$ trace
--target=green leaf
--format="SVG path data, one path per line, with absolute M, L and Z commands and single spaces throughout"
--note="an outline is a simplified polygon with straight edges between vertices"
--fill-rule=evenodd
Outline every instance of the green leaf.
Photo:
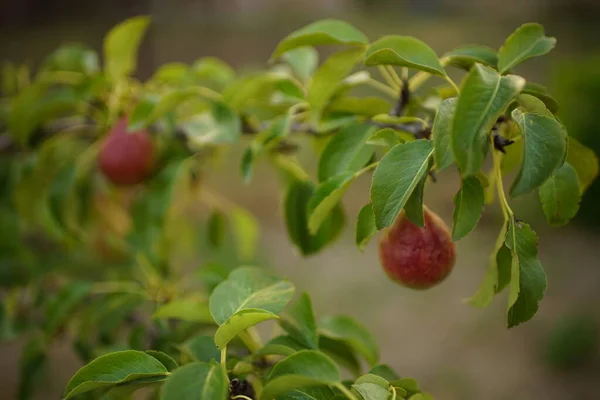
M 451 141 L 453 120 L 456 108 L 457 98 L 450 98 L 441 102 L 438 108 L 432 128 L 432 135 L 434 144 L 435 152 L 434 156 L 437 170 L 440 171 L 451 165 L 454 161 L 454 156 L 452 150 L 452 145 Z
M 160 95 L 154 94 L 149 94 L 141 98 L 139 102 L 133 110 L 128 121 L 128 130 L 133 131 L 147 127 L 169 113 L 177 109 L 180 105 L 189 100 L 198 97 L 197 91 L 192 88 L 176 89 L 170 90 Z
M 301 350 L 307 349 L 301 344 L 295 340 L 291 336 L 281 335 L 283 336 L 278 336 L 272 339 L 268 342 L 260 349 L 254 354 L 258 356 L 274 355 L 278 355 L 286 357 L 291 355 Z
M 173 372 L 162 388 L 160 396 L 160 400 L 226 400 L 229 396 L 228 379 L 223 368 L 216 363 L 209 363 L 195 362 L 182 367 Z
M 170 372 L 178 368 L 178 365 L 176 361 L 171 357 L 167 354 L 163 352 L 154 350 L 148 350 L 145 352 L 155 358 L 162 363 L 169 372 Z
M 150 17 L 134 17 L 123 22 L 112 28 L 105 38 L 104 43 L 104 66 L 105 72 L 108 78 L 115 81 L 125 77 L 135 71 L 138 48 L 150 22 Z
M 392 128 L 384 128 L 377 131 L 370 137 L 368 139 L 366 143 L 371 145 L 378 146 L 386 147 L 390 149 L 396 145 L 403 143 L 407 141 L 413 141 L 414 137 L 412 134 L 396 130 Z
M 568 143 L 567 162 L 573 166 L 577 172 L 580 187 L 582 194 L 591 185 L 598 175 L 599 171 L 599 163 L 598 158 L 594 152 L 594 151 L 582 144 L 573 137 L 568 137 Z
M 534 96 L 543 101 L 546 106 L 552 113 L 556 114 L 559 109 L 559 104 L 557 100 L 549 94 L 547 88 L 542 85 L 535 83 L 531 82 L 527 82 L 521 93 Z
M 420 390 L 418 383 L 415 379 L 411 378 L 402 378 L 397 380 L 390 382 L 392 386 L 402 388 L 406 390 L 411 395 L 421 391 Z
M 63 326 L 76 308 L 80 305 L 82 301 L 89 293 L 91 285 L 86 282 L 74 282 L 61 288 L 57 295 L 46 303 L 46 308 L 44 324 L 44 332 L 51 338 Z
M 311 301 L 308 293 L 302 293 L 297 301 L 285 310 L 278 321 L 279 325 L 294 339 L 308 348 L 313 349 L 318 349 L 318 338 L 316 324 Z
M 46 364 L 48 351 L 47 344 L 42 334 L 37 334 L 32 336 L 24 346 L 19 361 L 19 376 L 17 400 L 27 400 L 33 397 L 39 387 L 40 381 L 43 377 Z
M 485 308 L 490 304 L 495 294 L 501 291 L 504 287 L 504 279 L 501 286 L 500 278 L 501 272 L 508 271 L 510 273 L 512 259 L 510 251 L 505 245 L 507 226 L 508 225 L 504 224 L 497 238 L 493 253 L 490 257 L 487 271 L 481 284 L 477 291 L 472 297 L 467 300 L 470 305 L 480 308 Z M 508 250 L 508 258 L 505 257 Z M 502 274 L 503 278 L 506 276 Z
M 221 144 L 234 143 L 238 141 L 241 134 L 241 125 L 240 120 L 237 115 L 226 103 L 215 102 L 211 104 L 211 111 L 196 115 L 183 122 L 180 127 L 187 138 L 190 146 L 194 148 L 201 148 L 208 144 Z
M 339 96 L 334 99 L 327 109 L 333 112 L 347 113 L 372 117 L 372 116 L 388 112 L 392 107 L 391 103 L 388 101 L 379 97 L 371 96 L 360 97 L 348 96 Z
M 86 46 L 78 44 L 69 44 L 58 48 L 45 59 L 41 67 L 42 71 L 66 71 L 77 72 L 89 75 L 93 74 L 99 71 L 99 61 L 98 54 L 92 49 Z
M 448 58 L 448 64 L 468 71 L 477 63 L 491 67 L 496 68 L 498 61 L 497 51 L 489 47 L 480 45 L 462 45 L 445 54 L 443 58 Z
M 515 66 L 531 58 L 543 55 L 547 53 L 553 49 L 556 43 L 556 39 L 552 37 L 545 37 L 544 29 L 541 25 L 534 23 L 528 23 L 521 26 L 507 38 L 506 42 L 499 51 L 498 58 L 498 68 L 502 75 Z
M 134 393 L 141 389 L 149 390 L 158 388 L 166 381 L 167 377 L 165 376 L 158 376 L 154 377 L 144 378 L 129 382 L 122 383 L 111 389 L 102 397 L 102 400 L 114 400 L 133 399 Z
M 537 114 L 525 113 L 515 109 L 512 115 L 520 130 L 524 141 L 524 153 L 521 168 L 511 188 L 510 192 L 513 197 L 525 194 L 535 189 L 545 182 L 564 162 L 567 149 L 567 135 L 561 124 L 553 118 Z
M 566 161 L 539 189 L 539 196 L 542 203 L 543 210 L 549 223 L 556 226 L 563 225 L 569 222 L 577 213 L 581 199 L 581 193 L 576 170 Z
M 354 45 L 368 44 L 368 39 L 364 34 L 348 23 L 343 21 L 331 19 L 324 19 L 326 20 L 317 21 L 291 33 L 279 43 L 271 58 L 275 58 L 290 50 L 300 47 L 308 46 L 339 44 Z
M 339 204 L 344 194 L 350 185 L 356 178 L 356 174 L 346 172 L 328 179 L 317 186 L 308 204 L 308 212 L 309 216 L 308 223 L 309 232 L 312 236 L 316 234 L 333 209 Z
M 295 389 L 283 395 L 277 397 L 277 400 L 331 400 L 334 398 L 334 394 L 333 390 L 329 387 L 325 386 L 319 386 L 317 387 L 308 388 L 300 389 Z
M 358 215 L 356 228 L 356 232 L 355 236 L 356 244 L 360 250 L 363 250 L 377 231 L 377 228 L 375 222 L 375 216 L 373 212 L 371 204 L 370 203 L 362 207 Z
M 523 78 L 511 75 L 501 76 L 491 68 L 476 63 L 463 83 L 456 107 L 452 128 L 452 146 L 454 155 L 464 177 L 477 174 L 481 168 L 485 158 L 489 144 L 489 133 L 499 117 L 524 86 L 525 82 Z
M 366 144 L 367 139 L 372 135 L 376 128 L 367 124 L 361 123 L 353 123 L 343 128 L 330 139 L 323 151 L 319 160 L 318 169 L 318 177 L 320 182 L 324 182 L 331 178 L 346 172 L 354 173 L 361 169 L 371 158 L 374 150 L 372 146 Z
M 370 195 L 377 228 L 382 229 L 393 224 L 398 215 L 421 180 L 427 173 L 430 160 L 433 154 L 433 144 L 428 140 L 418 140 L 397 145 L 388 152 L 381 160 L 373 175 Z
M 191 73 L 198 82 L 220 92 L 224 89 L 225 86 L 235 78 L 235 71 L 226 63 L 219 59 L 212 57 L 203 57 L 194 62 L 191 68 Z
M 389 391 L 379 385 L 373 383 L 366 382 L 358 384 L 353 384 L 352 388 L 357 391 L 364 400 L 388 400 L 389 395 Z
M 379 364 L 375 366 L 369 371 L 369 374 L 376 375 L 383 378 L 388 381 L 392 381 L 396 380 L 400 378 L 398 374 L 387 364 Z
M 509 328 L 516 326 L 532 318 L 537 311 L 546 289 L 546 276 L 543 268 L 537 257 L 537 236 L 527 223 L 510 221 L 506 241 L 506 245 L 513 253 L 509 300 L 509 306 L 507 318 Z
M 289 64 L 297 76 L 304 82 L 308 82 L 312 76 L 318 65 L 319 59 L 319 54 L 313 47 L 309 46 L 299 47 L 292 50 L 288 51 L 282 55 L 282 59 L 288 64 Z
M 190 354 L 196 361 L 209 362 L 212 360 L 219 361 L 220 357 L 220 350 L 216 347 L 214 339 L 212 336 L 200 335 L 192 338 L 188 340 L 183 344 L 183 348 L 185 352 Z
M 319 324 L 319 332 L 327 337 L 343 341 L 346 343 L 358 353 L 362 355 L 371 367 L 378 363 L 379 355 L 379 349 L 375 339 L 365 326 L 364 326 L 348 316 L 338 316 L 322 319 Z
M 208 221 L 207 225 L 208 237 L 208 241 L 212 248 L 218 248 L 222 246 L 225 239 L 226 231 L 226 217 L 224 213 L 218 210 L 213 210 L 210 215 Z
M 341 231 L 344 223 L 344 217 L 343 210 L 339 204 L 334 207 L 332 211 L 322 223 L 316 235 L 311 235 L 308 229 L 308 204 L 315 191 L 314 183 L 307 181 L 303 181 L 297 180 L 292 182 L 288 188 L 284 201 L 285 220 L 288 233 L 291 240 L 297 247 L 303 255 L 307 256 L 318 252 L 324 247 L 335 240 Z
M 550 110 L 548 109 L 543 101 L 536 97 L 528 94 L 520 94 L 517 99 L 520 107 L 522 111 L 537 114 L 543 115 L 554 119 L 554 116 Z
M 162 363 L 152 356 L 140 351 L 130 350 L 106 354 L 97 358 L 77 371 L 68 384 L 65 393 L 65 399 L 67 400 L 79 394 L 87 392 L 95 389 L 104 388 L 131 381 L 138 379 L 160 376 L 166 376 L 168 371 Z
M 209 301 L 210 311 L 215 321 L 220 326 L 215 335 L 216 346 L 221 349 L 240 332 L 260 322 L 270 319 L 275 319 L 292 297 L 294 293 L 294 286 L 289 282 L 275 277 L 257 268 L 243 267 L 235 270 L 230 274 L 228 279 L 217 286 L 212 293 Z
M 334 339 L 323 335 L 319 335 L 319 349 L 333 359 L 337 364 L 346 369 L 353 375 L 359 375 L 361 372 L 361 363 L 355 350 L 346 341 L 339 339 Z
M 355 65 L 363 55 L 364 51 L 362 48 L 354 48 L 338 52 L 332 55 L 317 69 L 312 78 L 308 91 L 307 100 L 311 107 L 311 112 L 315 121 L 319 121 L 318 120 L 322 111 L 327 105 L 332 96 L 335 92 L 340 81 L 346 77 L 351 72 Z
M 408 199 L 404 207 L 407 218 L 414 224 L 420 227 L 425 227 L 423 205 L 424 189 L 427 178 L 427 175 L 424 175 L 419 182 Z
M 365 65 L 369 66 L 376 65 L 394 65 L 416 69 L 440 76 L 446 76 L 446 72 L 435 52 L 425 43 L 413 37 L 407 36 L 389 35 L 381 38 L 369 45 L 365 53 Z
M 255 217 L 248 210 L 238 207 L 236 207 L 229 210 L 229 218 L 230 228 L 234 237 L 234 240 L 240 260 L 244 261 L 248 261 L 253 259 L 257 248 L 260 235 L 260 227 Z
M 260 400 L 270 400 L 289 391 L 293 390 L 325 385 L 332 385 L 340 381 L 340 373 L 333 361 L 321 352 L 310 350 L 304 350 L 293 354 L 277 363 L 271 370 L 267 384 L 264 388 L 260 396 Z
M 230 83 L 223 91 L 223 98 L 226 103 L 235 110 L 241 112 L 255 111 L 255 107 L 272 107 L 277 104 L 274 99 L 279 98 L 280 104 L 285 108 L 304 100 L 304 89 L 301 83 L 286 73 L 270 71 L 266 72 L 255 73 L 244 76 Z M 280 114 L 280 110 L 274 115 L 270 116 L 269 119 Z
M 460 190 L 454 198 L 455 207 L 453 216 L 454 222 L 452 233 L 452 240 L 457 241 L 464 237 L 474 229 L 477 225 L 484 209 L 484 190 L 478 178 L 473 176 L 464 179 Z
M 205 299 L 190 297 L 188 298 L 182 298 L 173 300 L 159 307 L 152 316 L 153 319 L 176 319 L 184 321 L 210 324 L 214 323 L 209 310 L 208 303 Z

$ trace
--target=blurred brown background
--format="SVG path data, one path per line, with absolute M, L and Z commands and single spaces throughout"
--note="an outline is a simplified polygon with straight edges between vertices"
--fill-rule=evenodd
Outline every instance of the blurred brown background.
M 458 244 L 458 264 L 450 279 L 428 292 L 416 292 L 396 286 L 385 278 L 378 264 L 375 240 L 363 255 L 353 245 L 353 224 L 358 210 L 368 200 L 368 179 L 360 180 L 344 198 L 350 221 L 341 240 L 317 257 L 302 259 L 295 254 L 286 236 L 279 209 L 281 195 L 273 172 L 262 165 L 251 185 L 246 188 L 237 174 L 240 149 L 234 149 L 212 176 L 214 186 L 254 212 L 261 222 L 264 260 L 313 296 L 317 313 L 347 313 L 371 327 L 381 344 L 383 361 L 394 365 L 402 375 L 414 377 L 439 400 L 600 399 L 600 359 L 597 346 L 600 305 L 600 185 L 597 181 L 586 196 L 577 222 L 564 228 L 548 229 L 535 195 L 513 202 L 520 218 L 530 221 L 540 236 L 540 257 L 548 273 L 549 287 L 537 317 L 526 324 L 509 331 L 505 327 L 505 296 L 499 296 L 487 310 L 473 309 L 461 301 L 474 293 L 482 278 L 502 218 L 495 206 L 488 209 L 476 231 Z M 558 37 L 558 47 L 548 56 L 528 62 L 518 70 L 528 79 L 548 85 L 562 105 L 561 117 L 573 135 L 600 153 L 600 121 L 596 114 L 600 107 L 600 29 L 597 24 L 600 3 L 595 0 L 419 0 L 102 0 L 0 0 L 0 60 L 35 63 L 63 42 L 85 42 L 100 49 L 103 35 L 113 24 L 136 14 L 150 14 L 154 17 L 150 34 L 142 47 L 139 75 L 144 78 L 162 63 L 174 61 L 190 62 L 203 55 L 217 56 L 236 66 L 259 66 L 265 63 L 278 40 L 293 30 L 319 18 L 330 17 L 349 20 L 373 39 L 383 34 L 415 35 L 429 44 L 440 54 L 460 44 L 476 42 L 497 48 L 516 27 L 532 20 L 544 24 L 548 35 Z M 450 224 L 458 177 L 447 171 L 426 192 L 426 203 Z M 59 399 L 66 381 L 78 366 L 69 352 L 57 346 L 47 390 L 39 399 Z M 0 345 L 0 398 L 13 399 L 19 343 L 4 343 Z

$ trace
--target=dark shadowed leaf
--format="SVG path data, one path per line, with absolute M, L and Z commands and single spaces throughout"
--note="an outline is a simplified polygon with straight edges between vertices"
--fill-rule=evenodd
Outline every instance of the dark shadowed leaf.
M 196 361 L 209 362 L 213 360 L 218 361 L 220 357 L 220 352 L 216 345 L 212 336 L 200 335 L 187 340 L 182 346 L 183 350 L 195 359 Z
M 537 257 L 537 236 L 527 223 L 510 221 L 505 244 L 513 252 L 507 320 L 509 329 L 532 318 L 537 311 L 546 289 L 546 275 L 542 266 Z
M 321 226 L 330 214 L 333 209 L 339 204 L 344 194 L 352 182 L 356 179 L 357 175 L 349 172 L 346 172 L 333 177 L 323 182 L 317 186 L 308 204 L 308 213 L 309 217 L 308 222 L 309 233 L 313 235 L 317 234 Z
M 210 215 L 208 221 L 207 226 L 208 242 L 212 248 L 218 248 L 222 246 L 225 239 L 226 231 L 226 217 L 224 213 L 219 210 L 213 210 Z
M 547 108 L 553 113 L 557 113 L 559 109 L 559 105 L 558 101 L 551 96 L 548 91 L 547 88 L 542 85 L 532 82 L 527 82 L 524 87 L 522 91 L 523 94 L 528 94 L 534 96 L 543 101 Z
M 360 375 L 361 371 L 361 362 L 357 353 L 353 347 L 343 340 L 339 339 L 334 339 L 324 335 L 319 335 L 319 350 L 323 352 L 333 359 L 336 363 L 347 370 L 353 375 Z
M 424 189 L 428 175 L 424 175 L 419 182 L 408 199 L 406 203 L 404 208 L 407 218 L 414 224 L 420 227 L 425 227 L 423 205 Z
M 152 350 L 148 350 L 145 352 L 155 358 L 162 363 L 169 372 L 170 372 L 178 368 L 178 365 L 176 361 L 171 357 L 165 353 L 160 351 Z
M 318 349 L 318 340 L 317 329 L 311 301 L 308 293 L 302 293 L 296 302 L 287 308 L 281 315 L 281 317 L 278 321 L 279 325 L 294 339 L 308 348 L 314 349 Z
M 358 215 L 356 229 L 355 237 L 356 243 L 359 249 L 363 250 L 377 231 L 375 221 L 375 217 L 370 203 L 362 207 Z
M 81 305 L 82 300 L 88 295 L 91 285 L 86 282 L 76 282 L 63 286 L 54 298 L 49 299 L 46 304 L 46 308 L 44 324 L 44 330 L 49 337 L 52 337 L 67 321 L 76 308 Z
M 379 358 L 379 349 L 375 339 L 365 326 L 351 318 L 346 316 L 338 316 L 322 319 L 319 323 L 319 333 L 330 338 L 344 341 L 358 353 L 362 355 L 368 363 L 372 366 L 376 364 Z
M 387 364 L 379 364 L 375 366 L 369 371 L 369 374 L 371 374 L 379 376 L 387 380 L 388 381 L 392 381 L 396 380 L 400 378 L 396 371 L 395 371 Z
M 467 70 L 467 71 L 471 69 L 475 63 L 477 63 L 491 67 L 496 68 L 498 61 L 497 51 L 489 47 L 480 45 L 462 45 L 445 54 L 443 58 L 448 58 L 448 65 L 455 66 Z

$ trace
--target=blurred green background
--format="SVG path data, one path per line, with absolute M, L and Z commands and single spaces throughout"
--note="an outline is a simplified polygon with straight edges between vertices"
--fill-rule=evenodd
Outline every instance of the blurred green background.
M 351 222 L 339 242 L 318 256 L 303 260 L 294 251 L 285 233 L 280 210 L 281 197 L 274 172 L 265 166 L 260 166 L 251 185 L 245 187 L 238 175 L 240 148 L 232 150 L 211 173 L 210 184 L 255 213 L 264 231 L 261 239 L 264 262 L 312 294 L 317 314 L 348 313 L 372 328 L 382 347 L 382 361 L 392 364 L 403 375 L 419 379 L 421 385 L 441 400 L 593 399 L 600 393 L 600 356 L 598 352 L 600 307 L 600 182 L 596 182 L 585 195 L 576 223 L 563 228 L 548 229 L 535 195 L 514 202 L 518 215 L 532 223 L 540 237 L 540 257 L 548 273 L 549 287 L 539 313 L 529 323 L 509 331 L 505 327 L 505 302 L 498 298 L 488 310 L 469 308 L 462 300 L 474 293 L 484 273 L 502 217 L 494 206 L 489 208 L 476 231 L 459 243 L 457 268 L 446 282 L 426 292 L 417 292 L 399 287 L 387 280 L 378 264 L 375 240 L 363 254 L 354 247 Z M 0 0 L 0 61 L 26 62 L 33 65 L 64 42 L 85 42 L 99 49 L 105 32 L 116 23 L 136 14 L 152 14 L 153 25 L 141 51 L 138 76 L 147 78 L 158 65 L 174 61 L 189 62 L 206 55 L 219 57 L 237 67 L 263 66 L 279 39 L 310 21 L 327 17 L 347 19 L 373 39 L 385 34 L 414 35 L 431 45 L 439 54 L 463 43 L 479 43 L 497 48 L 516 27 L 530 20 L 544 24 L 548 35 L 558 37 L 558 46 L 549 56 L 527 62 L 518 72 L 528 79 L 547 85 L 561 104 L 560 116 L 571 134 L 600 154 L 600 30 L 597 23 L 600 5 L 596 0 L 411 0 L 87 0 Z M 449 223 L 453 208 L 452 198 L 458 186 L 456 173 L 447 171 L 426 192 L 426 203 Z M 52 357 L 54 375 L 46 382 L 49 388 L 39 399 L 57 399 L 78 365 L 70 351 L 58 345 Z M 0 343 L 0 398 L 14 399 L 20 343 Z M 344 197 L 350 221 L 354 221 L 360 207 L 367 202 L 369 181 L 365 177 Z

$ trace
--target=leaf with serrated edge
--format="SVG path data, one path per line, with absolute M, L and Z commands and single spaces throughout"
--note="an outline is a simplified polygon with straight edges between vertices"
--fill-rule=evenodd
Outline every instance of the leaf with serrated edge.
M 474 175 L 478 173 L 483 164 L 489 144 L 489 134 L 498 118 L 521 90 L 525 83 L 524 79 L 515 75 L 501 76 L 494 70 L 476 63 L 464 82 L 457 102 L 452 129 L 452 147 L 456 161 L 460 168 L 463 177 Z
M 452 235 L 452 240 L 456 241 L 464 237 L 476 227 L 479 220 L 484 209 L 484 190 L 481 183 L 477 177 L 469 177 L 463 180 L 461 188 L 454 199 L 455 208 L 453 216 L 454 220 Z
M 569 222 L 577 213 L 581 199 L 581 193 L 576 170 L 566 161 L 539 189 L 539 195 L 543 210 L 549 223 L 556 226 L 563 225 Z
M 401 210 L 405 205 L 414 190 L 428 170 L 430 158 L 433 154 L 433 144 L 428 140 L 417 140 L 412 142 L 396 145 L 382 158 L 374 173 L 370 193 L 371 201 L 377 228 L 382 229 L 393 224 Z
M 561 124 L 553 118 L 538 114 L 524 113 L 519 110 L 514 110 L 512 115 L 521 132 L 524 143 L 524 153 L 521 168 L 510 190 L 511 196 L 517 196 L 525 194 L 535 189 L 544 183 L 564 162 L 567 149 L 567 135 Z
M 507 317 L 509 329 L 532 318 L 537 311 L 546 289 L 546 276 L 543 268 L 537 257 L 537 236 L 527 223 L 510 220 L 505 244 L 513 253 L 508 312 Z
M 545 37 L 544 29 L 541 25 L 534 23 L 527 23 L 520 27 L 508 37 L 505 43 L 501 48 L 498 55 L 498 68 L 501 73 L 505 73 L 515 66 L 531 58 L 543 55 L 547 53 L 553 49 L 556 43 L 556 39 L 552 37 Z

